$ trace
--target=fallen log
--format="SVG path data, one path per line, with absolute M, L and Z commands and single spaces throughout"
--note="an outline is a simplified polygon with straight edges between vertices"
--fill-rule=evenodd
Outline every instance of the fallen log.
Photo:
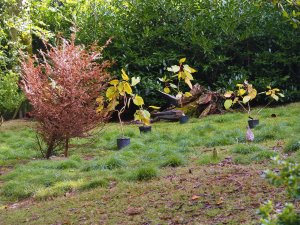
M 195 84 L 190 92 L 193 95 L 190 97 L 184 97 L 180 99 L 176 99 L 176 97 L 165 93 L 160 91 L 160 93 L 164 98 L 168 100 L 170 104 L 174 107 L 179 107 L 176 108 L 177 114 L 171 110 L 166 111 L 174 114 L 163 115 L 166 118 L 171 120 L 180 119 L 178 118 L 184 114 L 186 114 L 191 116 L 195 116 L 200 118 L 206 116 L 210 114 L 219 114 L 224 112 L 223 105 L 224 96 L 218 92 L 213 92 L 206 89 L 202 86 L 198 84 Z M 183 112 L 179 116 L 179 111 Z

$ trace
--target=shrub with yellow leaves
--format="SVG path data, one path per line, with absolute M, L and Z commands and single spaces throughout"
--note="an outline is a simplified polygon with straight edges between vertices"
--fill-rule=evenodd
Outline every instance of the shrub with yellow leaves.
M 135 112 L 134 119 L 143 122 L 143 124 L 148 125 L 150 124 L 150 114 L 147 110 L 143 109 L 144 101 L 142 97 L 137 94 L 133 93 L 132 87 L 136 85 L 140 82 L 140 77 L 135 77 L 129 78 L 124 69 L 121 69 L 122 80 L 115 79 L 110 81 L 109 84 L 110 85 L 107 89 L 105 94 L 106 96 L 106 101 L 108 104 L 106 108 L 107 111 L 117 111 L 119 120 L 121 127 L 122 136 L 124 137 L 123 123 L 121 119 L 121 116 L 124 112 L 130 105 L 132 101 L 139 109 Z M 101 95 L 97 100 L 98 106 L 97 110 L 99 113 L 103 111 L 104 107 L 105 98 Z M 122 108 L 116 109 L 121 100 L 123 103 Z
M 280 89 L 276 88 L 271 89 L 271 86 L 267 86 L 267 90 L 263 92 L 258 93 L 256 89 L 246 80 L 245 80 L 243 84 L 238 84 L 236 85 L 237 89 L 233 91 L 229 91 L 225 92 L 224 96 L 226 99 L 224 103 L 224 106 L 226 110 L 232 107 L 233 105 L 238 104 L 247 112 L 250 119 L 254 119 L 251 115 L 251 111 L 250 102 L 258 96 L 256 95 L 264 94 L 270 97 L 270 101 L 262 108 L 258 110 L 256 115 L 257 115 L 274 100 L 278 101 L 280 96 L 281 97 L 285 97 L 284 96 L 281 92 L 280 94 Z
M 164 92 L 168 94 L 172 92 L 176 94 L 177 95 L 175 95 L 177 99 L 181 99 L 183 97 L 189 97 L 193 95 L 189 92 L 187 92 L 183 93 L 180 88 L 180 85 L 183 80 L 187 85 L 188 85 L 191 90 L 193 86 L 191 82 L 194 79 L 192 75 L 194 73 L 198 71 L 194 69 L 188 65 L 183 63 L 186 61 L 186 58 L 181 58 L 179 61 L 179 65 L 174 65 L 170 67 L 167 68 L 167 70 L 175 74 L 175 75 L 170 78 L 167 78 L 167 76 L 158 79 L 164 83 Z M 177 78 L 177 85 L 174 84 L 174 78 Z

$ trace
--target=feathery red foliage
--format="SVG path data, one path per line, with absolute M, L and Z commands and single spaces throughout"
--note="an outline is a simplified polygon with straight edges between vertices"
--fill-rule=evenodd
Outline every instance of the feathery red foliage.
M 37 130 L 43 140 L 47 145 L 46 156 L 48 158 L 52 155 L 56 146 L 61 143 L 65 144 L 65 155 L 67 158 L 68 152 L 68 144 L 70 138 L 86 136 L 87 132 L 99 125 L 103 125 L 107 118 L 107 115 L 96 112 L 96 99 L 105 88 L 106 83 L 110 76 L 106 70 L 110 65 L 110 61 L 104 61 L 100 64 L 95 62 L 101 55 L 102 50 L 109 44 L 110 40 L 98 51 L 92 49 L 88 51 L 82 46 L 76 46 L 74 36 L 69 43 L 66 39 L 61 39 L 61 43 L 56 47 L 49 45 L 46 51 L 40 51 L 42 59 L 35 57 L 24 59 L 22 63 L 22 77 L 21 86 L 25 94 L 33 108 L 32 115 L 38 123 Z

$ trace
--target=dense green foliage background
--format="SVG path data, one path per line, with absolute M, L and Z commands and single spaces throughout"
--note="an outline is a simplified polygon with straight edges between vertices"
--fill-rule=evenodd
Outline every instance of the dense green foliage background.
M 175 64 L 180 57 L 187 57 L 189 64 L 199 70 L 195 75 L 196 81 L 215 90 L 232 88 L 234 84 L 248 78 L 259 90 L 270 84 L 285 89 L 286 102 L 300 100 L 300 77 L 300 53 L 300 29 L 292 26 L 287 18 L 282 16 L 282 12 L 269 1 L 255 0 L 229 0 L 225 1 L 217 0 L 153 0 L 149 1 L 141 0 L 83 0 L 79 1 L 69 0 L 50 0 L 40 1 L 32 0 L 30 6 L 30 16 L 32 25 L 39 28 L 54 42 L 54 36 L 49 34 L 62 34 L 67 37 L 73 31 L 72 27 L 76 26 L 78 42 L 89 45 L 96 41 L 103 44 L 109 37 L 113 37 L 113 43 L 106 49 L 104 57 L 115 61 L 112 73 L 119 76 L 121 67 L 125 67 L 129 73 L 143 78 L 139 90 L 149 104 L 158 103 L 155 90 L 161 87 L 157 79 L 167 72 L 166 67 Z M 33 52 L 43 47 L 40 33 L 33 32 Z M 290 6 L 286 5 L 287 12 Z

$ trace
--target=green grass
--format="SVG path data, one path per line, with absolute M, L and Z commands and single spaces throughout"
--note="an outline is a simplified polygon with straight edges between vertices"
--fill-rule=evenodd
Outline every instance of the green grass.
M 270 165 L 271 157 L 289 152 L 289 158 L 299 163 L 300 155 L 298 149 L 300 126 L 298 119 L 300 104 L 296 103 L 263 111 L 260 118 L 260 125 L 253 130 L 255 137 L 254 143 L 245 143 L 245 137 L 247 122 L 247 115 L 240 113 L 229 113 L 222 115 L 215 115 L 200 119 L 191 119 L 189 123 L 185 124 L 163 122 L 153 124 L 152 132 L 146 135 L 141 135 L 136 125 L 125 126 L 125 135 L 131 138 L 131 144 L 122 150 L 117 150 L 116 141 L 120 134 L 118 124 L 108 124 L 104 131 L 96 132 L 94 137 L 87 140 L 83 139 L 74 139 L 71 144 L 76 147 L 70 149 L 70 158 L 63 159 L 58 151 L 57 157 L 50 160 L 44 160 L 40 158 L 40 153 L 35 150 L 36 146 L 35 135 L 32 129 L 33 122 L 11 121 L 3 124 L 0 130 L 0 169 L 4 174 L 0 176 L 0 207 L 18 201 L 29 198 L 39 201 L 60 198 L 69 193 L 73 196 L 80 196 L 94 189 L 102 193 L 115 182 L 124 202 L 126 197 L 120 188 L 123 184 L 129 188 L 139 184 L 144 186 L 146 194 L 150 191 L 146 187 L 148 182 L 159 183 L 163 177 L 175 176 L 171 171 L 187 171 L 190 167 L 194 172 L 194 167 L 198 168 L 200 174 L 207 169 L 226 165 L 227 158 L 232 158 L 233 163 L 245 166 L 263 167 Z M 220 211 L 215 209 L 207 212 L 203 216 L 208 218 L 215 217 Z M 175 198 L 181 199 L 176 193 L 169 193 Z M 270 116 L 274 111 L 277 115 L 276 119 Z M 213 154 L 214 147 L 218 153 L 215 157 Z M 202 207 L 205 207 L 206 202 L 201 202 Z M 153 190 L 154 199 L 157 193 Z M 162 219 L 156 223 L 164 223 Z M 111 223 L 120 223 L 112 220 Z M 153 214 L 158 213 L 154 209 Z M 164 181 L 161 185 L 165 185 Z

